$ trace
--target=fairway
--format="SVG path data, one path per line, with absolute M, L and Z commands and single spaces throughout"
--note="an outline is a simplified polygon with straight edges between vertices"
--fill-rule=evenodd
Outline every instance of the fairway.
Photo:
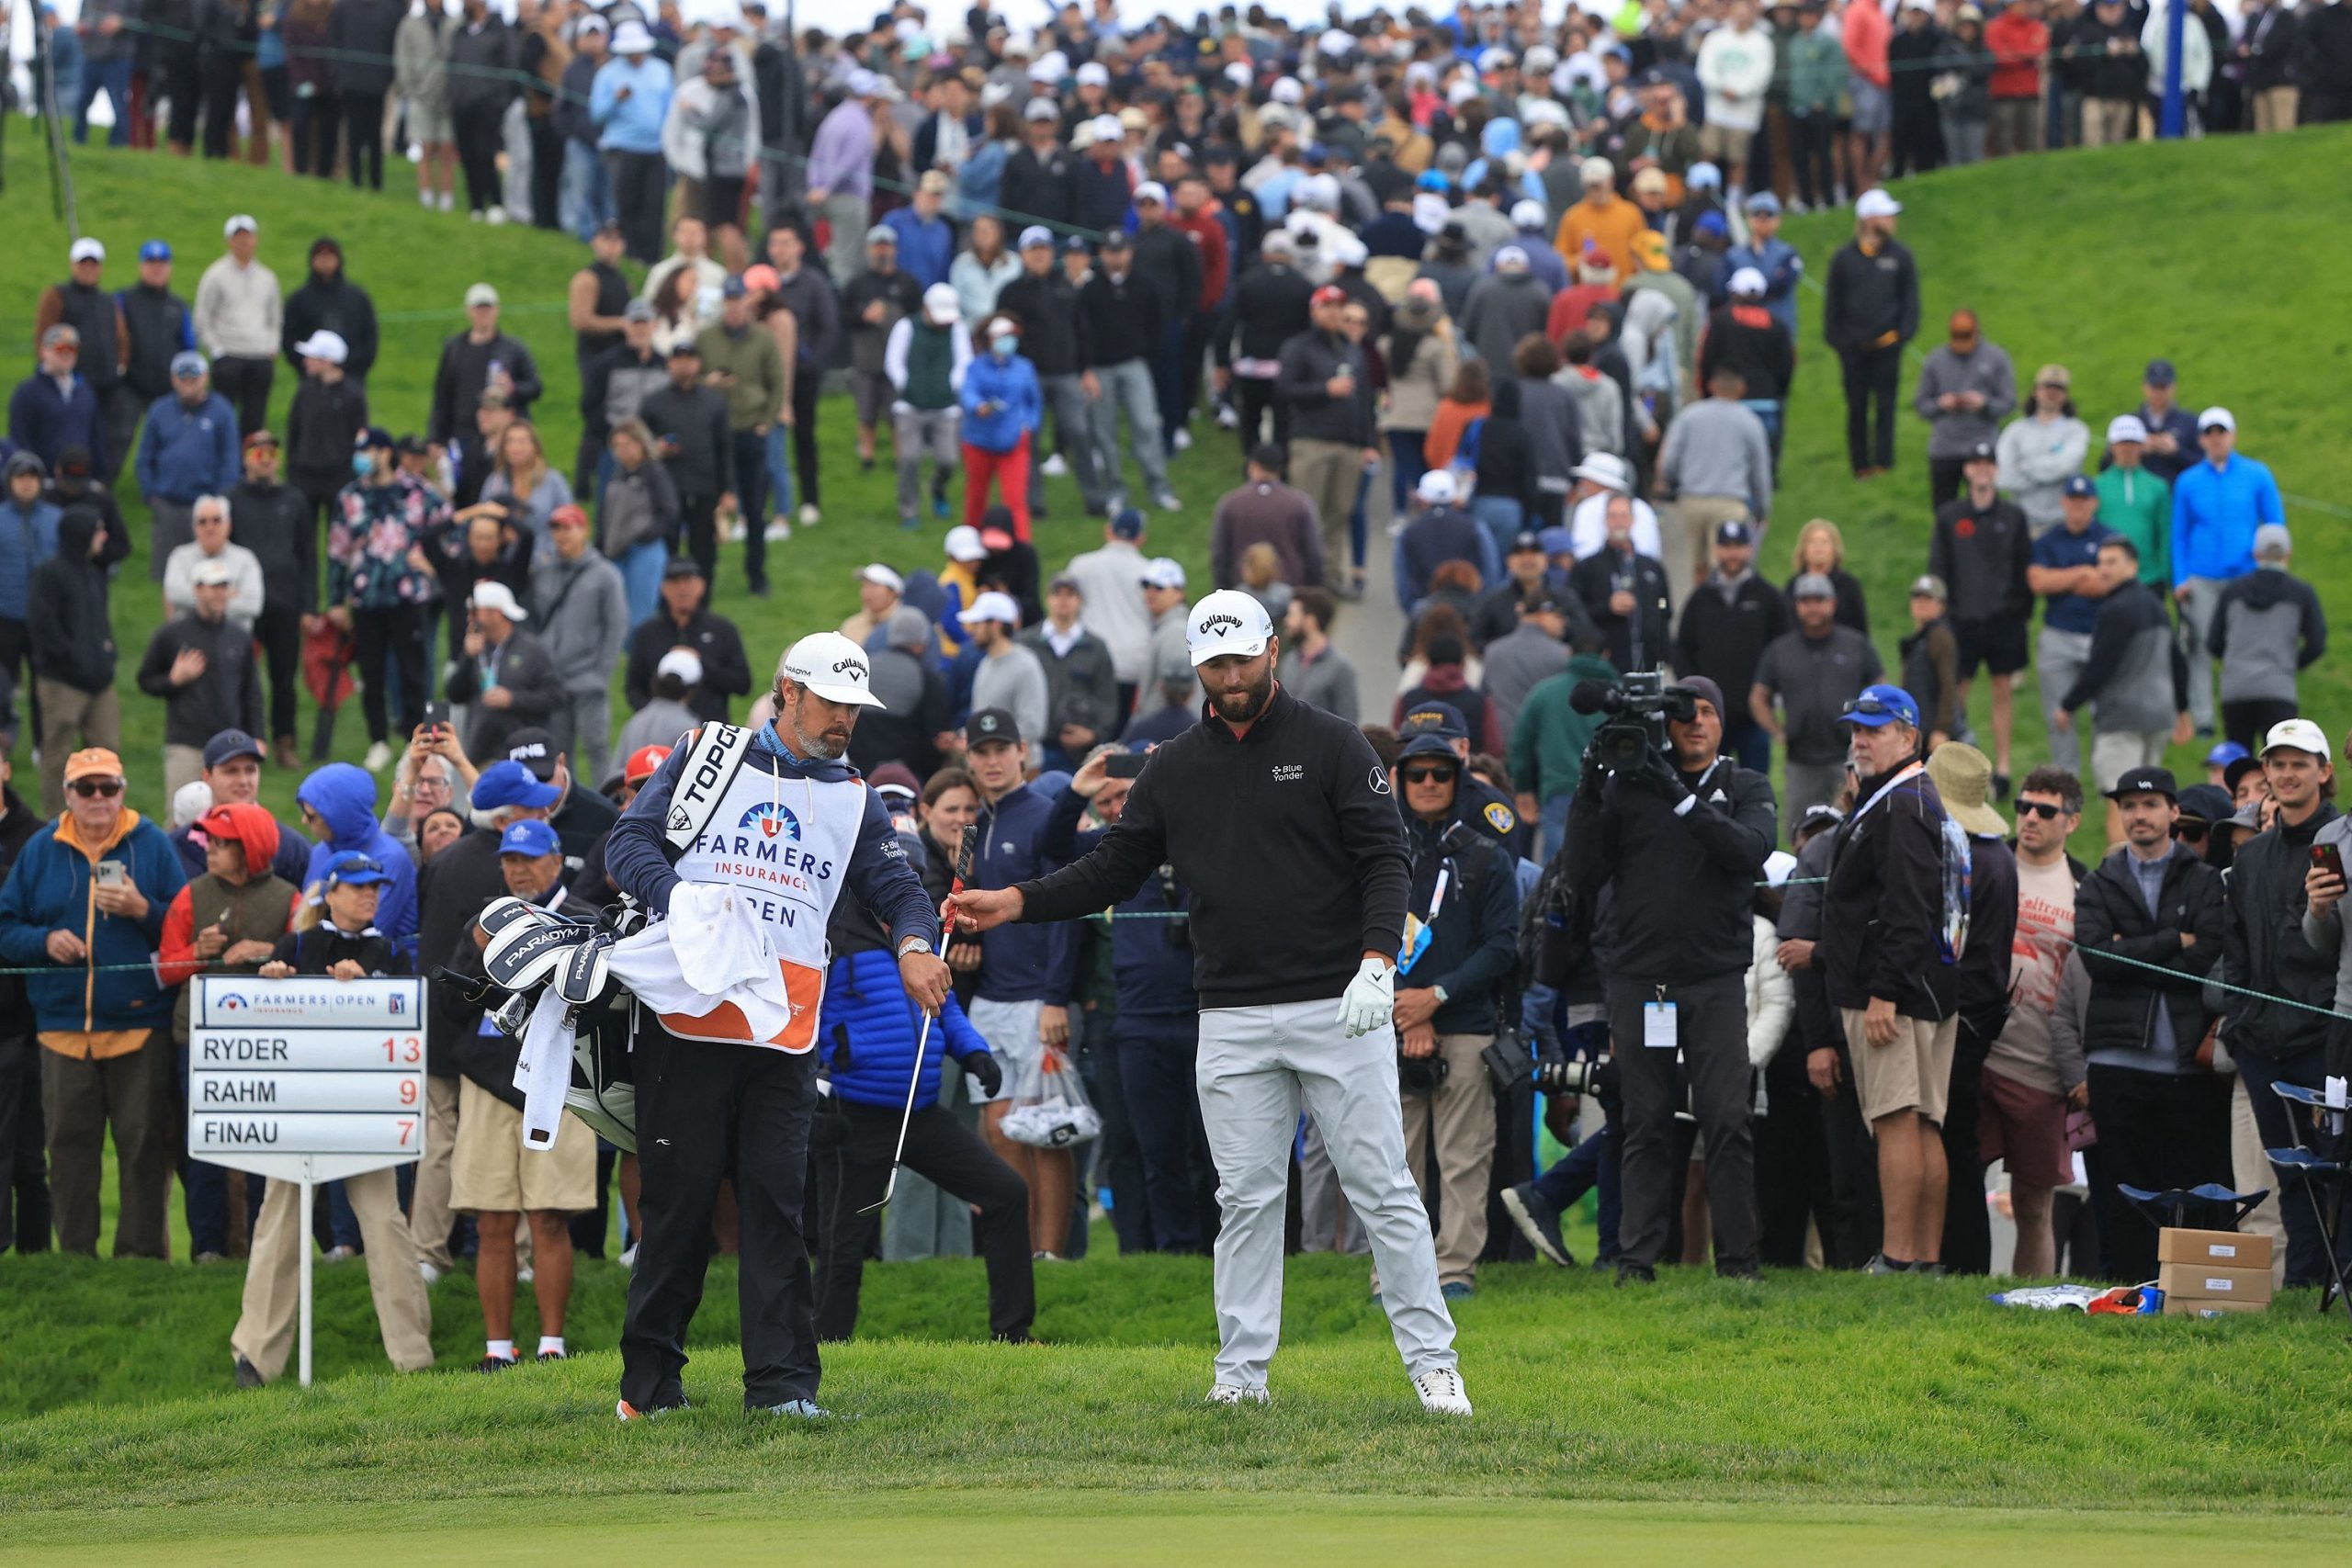
M 281 1534 L 276 1521 L 258 1534 L 243 1509 L 173 1516 L 166 1533 L 100 1544 L 72 1528 L 12 1532 L 0 1561 L 132 1568 L 305 1564 L 367 1539 L 409 1564 L 569 1565 L 594 1560 L 768 1564 L 782 1555 L 870 1564 L 953 1564 L 959 1568 L 1030 1568 L 1051 1563 L 1116 1563 L 1139 1567 L 1238 1561 L 1279 1566 L 1400 1561 L 1438 1567 L 1560 1558 L 1805 1564 L 1807 1568 L 1997 1562 L 2017 1568 L 2080 1563 L 2089 1531 L 2127 1549 L 2137 1564 L 2196 1564 L 2256 1551 L 2273 1568 L 2341 1561 L 2341 1523 L 2321 1518 L 2221 1519 L 2180 1515 L 1909 1508 L 1836 1509 L 1484 1500 L 1381 1500 L 1314 1495 L 1178 1499 L 1047 1490 L 1012 1497 L 911 1493 L 754 1507 L 737 1500 L 654 1506 L 585 1500 L 538 1524 L 515 1525 L 499 1504 L 454 1504 L 422 1512 L 347 1511 L 312 1534 Z

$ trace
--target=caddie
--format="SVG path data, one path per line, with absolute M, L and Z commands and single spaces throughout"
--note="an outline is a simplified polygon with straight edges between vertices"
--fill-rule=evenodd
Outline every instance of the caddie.
M 634 798 L 606 843 L 606 869 L 613 883 L 658 919 L 698 919 L 707 899 L 672 901 L 682 883 L 732 888 L 778 959 L 790 1004 L 788 1023 L 761 1038 L 729 1003 L 699 1015 L 641 1007 L 634 1061 L 643 1223 L 622 1336 L 623 1372 L 617 1415 L 625 1421 L 683 1406 L 686 1330 L 701 1294 L 711 1246 L 710 1218 L 721 1179 L 731 1176 L 741 1214 L 740 1293 L 747 1410 L 814 1419 L 820 1371 L 802 1207 L 817 1086 L 815 1039 L 828 965 L 827 924 L 844 886 L 888 928 L 907 994 L 934 1015 L 947 996 L 950 972 L 938 955 L 938 918 L 883 806 L 843 759 L 861 709 L 876 706 L 865 652 L 836 632 L 799 639 L 782 660 L 772 694 L 776 717 L 755 730 L 708 722 L 682 742 Z M 741 938 L 741 932 L 672 931 L 672 945 Z

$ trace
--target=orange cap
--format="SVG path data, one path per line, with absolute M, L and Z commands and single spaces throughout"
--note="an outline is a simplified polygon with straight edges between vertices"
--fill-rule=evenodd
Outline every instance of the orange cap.
M 64 764 L 63 782 L 69 784 L 86 776 L 124 778 L 124 768 L 119 756 L 112 750 L 102 748 L 90 748 L 72 753 Z

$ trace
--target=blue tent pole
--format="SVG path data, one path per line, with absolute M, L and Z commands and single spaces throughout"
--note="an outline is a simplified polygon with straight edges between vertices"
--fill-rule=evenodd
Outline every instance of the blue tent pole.
M 2183 80 L 2185 29 L 2188 7 L 2184 0 L 2168 0 L 2166 17 L 2166 58 L 2158 130 L 2161 139 L 2177 139 L 2185 134 L 2186 107 Z

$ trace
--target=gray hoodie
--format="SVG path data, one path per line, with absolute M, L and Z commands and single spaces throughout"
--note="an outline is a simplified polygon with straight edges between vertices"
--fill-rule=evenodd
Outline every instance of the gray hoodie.
M 624 581 L 615 564 L 591 548 L 573 561 L 550 554 L 534 566 L 530 589 L 532 626 L 551 658 L 567 695 L 581 695 L 605 689 L 622 659 L 630 627 Z
M 2211 622 L 2207 650 L 2221 662 L 2221 700 L 2225 703 L 2261 700 L 2294 703 L 2298 698 L 2298 671 L 2320 659 L 2326 649 L 2326 619 L 2314 590 L 2280 565 L 2264 564 L 2225 584 Z
M 1523 336 L 1544 332 L 1550 307 L 1551 293 L 1532 272 L 1494 273 L 1478 280 L 1471 288 L 1460 321 L 1462 336 L 1478 356 L 1487 361 L 1495 378 L 1511 373 L 1511 352 Z
M 1938 347 L 1926 358 L 1916 390 L 1916 412 L 1932 425 L 1927 455 L 1932 459 L 1958 459 L 1977 443 L 1994 444 L 2003 421 L 2017 408 L 2018 397 L 2015 370 L 2005 350 L 1982 338 L 1973 351 L 1964 355 L 1954 352 L 1949 344 Z M 1945 411 L 1938 406 L 1942 394 L 1968 391 L 1982 393 L 1986 400 L 1983 408 Z

